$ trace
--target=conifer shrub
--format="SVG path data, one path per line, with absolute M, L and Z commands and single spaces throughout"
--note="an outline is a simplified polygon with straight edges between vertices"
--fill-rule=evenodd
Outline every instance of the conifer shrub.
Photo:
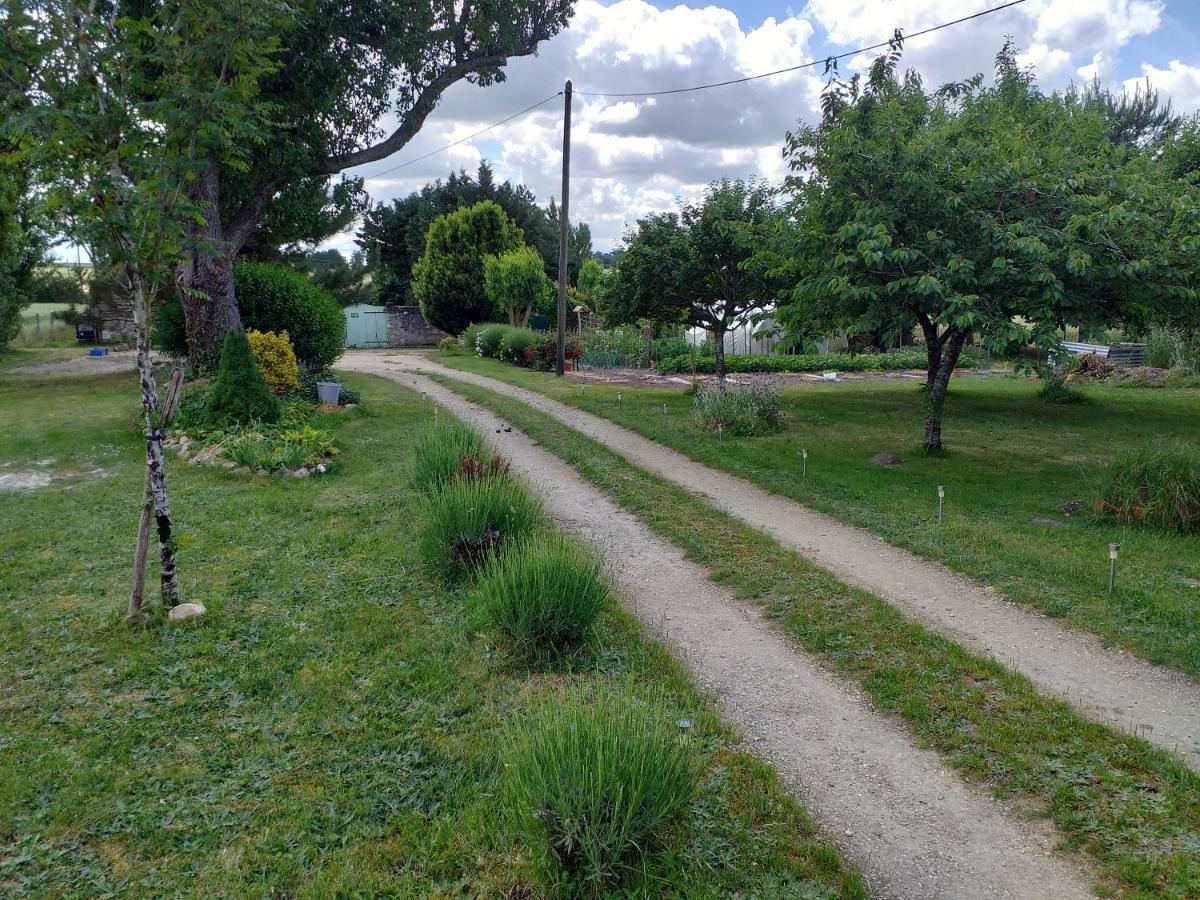
M 252 330 L 246 334 L 259 370 L 272 393 L 278 396 L 295 392 L 299 389 L 297 360 L 288 335 L 287 330 L 277 333 Z
M 596 897 L 618 894 L 630 875 L 642 869 L 645 855 L 662 846 L 688 809 L 701 773 L 696 756 L 669 713 L 658 704 L 640 704 L 630 696 L 576 693 L 522 722 L 517 729 L 508 772 L 511 816 L 530 850 L 539 857 L 548 878 L 563 895 Z
M 217 378 L 207 398 L 207 416 L 209 425 L 220 427 L 243 426 L 252 422 L 273 423 L 278 421 L 280 414 L 279 401 L 271 393 L 257 365 L 247 337 L 243 332 L 230 332 L 223 343 Z

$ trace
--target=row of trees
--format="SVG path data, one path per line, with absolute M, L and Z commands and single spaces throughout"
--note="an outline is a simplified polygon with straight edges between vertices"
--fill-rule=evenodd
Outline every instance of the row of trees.
M 1178 122 L 1151 92 L 1118 99 L 1098 88 L 1044 95 L 1009 43 L 997 55 L 994 82 L 986 86 L 981 76 L 929 90 L 915 72 L 899 75 L 900 38 L 862 80 L 829 80 L 822 122 L 787 135 L 784 152 L 793 173 L 777 193 L 760 184 L 724 181 L 711 186 L 702 201 L 638 221 L 602 293 L 601 311 L 613 323 L 646 318 L 706 328 L 715 336 L 718 375 L 723 379 L 722 342 L 727 326 L 765 308 L 791 335 L 802 338 L 835 333 L 893 336 L 919 328 L 928 352 L 924 448 L 931 454 L 942 450 L 942 420 L 948 386 L 962 348 L 973 340 L 1000 354 L 1055 346 L 1063 326 L 1142 328 L 1155 321 L 1200 323 L 1197 301 L 1200 198 L 1196 174 L 1198 128 Z
M 558 279 L 560 228 L 559 212 L 553 197 L 546 207 L 539 206 L 533 193 L 525 186 L 508 182 L 496 183 L 490 166 L 486 160 L 480 163 L 475 178 L 464 172 L 456 172 L 390 204 L 380 204 L 367 212 L 356 241 L 376 264 L 379 302 L 410 304 L 416 299 L 413 287 L 414 267 L 426 251 L 426 236 L 432 223 L 443 216 L 486 201 L 495 204 L 522 232 L 524 242 L 538 252 L 545 274 L 552 280 Z M 578 223 L 570 227 L 568 253 L 568 281 L 577 282 L 581 263 L 592 254 L 590 229 L 586 223 Z

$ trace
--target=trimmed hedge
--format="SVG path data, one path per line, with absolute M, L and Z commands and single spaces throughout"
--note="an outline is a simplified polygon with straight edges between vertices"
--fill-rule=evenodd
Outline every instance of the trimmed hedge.
M 235 263 L 234 272 L 237 301 L 244 329 L 266 332 L 287 332 L 299 362 L 313 368 L 323 368 L 333 363 L 343 352 L 345 341 L 345 319 L 341 306 L 328 290 L 312 282 L 303 274 L 285 266 L 242 260 Z M 187 352 L 183 307 L 178 298 L 173 298 L 155 312 L 155 343 L 166 352 L 183 354 Z
M 927 364 L 927 354 L 921 347 L 881 353 L 865 353 L 857 354 L 843 353 L 768 356 L 762 355 L 727 355 L 725 358 L 727 373 L 783 373 L 836 371 L 849 372 L 912 369 L 924 370 Z M 662 360 L 658 370 L 665 374 L 679 374 L 692 372 L 692 358 L 688 353 Z M 979 368 L 983 362 L 983 354 L 973 348 L 964 348 L 959 361 L 959 368 Z M 697 356 L 695 360 L 697 373 L 712 375 L 715 371 L 715 358 L 711 356 Z

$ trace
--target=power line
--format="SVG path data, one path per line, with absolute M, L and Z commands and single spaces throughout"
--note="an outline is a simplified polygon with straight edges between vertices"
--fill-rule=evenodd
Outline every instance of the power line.
M 538 102 L 495 123 L 451 143 L 387 169 L 363 177 L 367 180 L 374 179 L 406 167 L 468 141 L 524 115 L 542 106 L 555 98 L 562 96 L 563 92 L 559 91 Z
M 822 65 L 888 46 L 893 42 L 889 39 L 864 47 L 793 66 L 755 75 L 718 82 L 681 88 L 635 92 L 599 92 L 575 90 L 576 94 L 595 97 L 640 97 L 659 96 L 691 92 L 744 83 Z M 559 91 L 540 101 L 497 122 L 455 141 L 392 167 L 364 176 L 368 180 L 378 178 L 409 166 L 471 140 L 524 115 L 563 95 L 563 91 Z M 1010 0 L 1010 2 L 906 35 L 901 36 L 906 41 L 1020 5 L 1027 0 Z
M 826 64 L 830 62 L 889 46 L 892 41 L 886 40 L 869 46 L 765 73 L 713 83 L 673 89 L 635 92 L 599 92 L 576 90 L 577 94 L 595 97 L 639 97 L 658 96 L 691 92 L 748 82 Z M 937 25 L 902 37 L 906 41 L 1022 4 L 1027 0 L 1013 0 L 1005 4 Z

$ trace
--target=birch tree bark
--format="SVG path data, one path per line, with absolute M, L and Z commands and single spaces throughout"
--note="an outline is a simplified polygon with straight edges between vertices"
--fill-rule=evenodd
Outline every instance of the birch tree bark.
M 172 516 L 167 482 L 163 449 L 165 430 L 160 414 L 151 354 L 148 300 L 142 275 L 132 266 L 126 266 L 133 300 L 135 325 L 137 340 L 137 363 L 145 429 L 147 470 L 146 478 L 152 499 L 153 515 L 159 546 L 161 591 L 164 605 L 174 607 L 180 603 L 180 592 L 176 567 Z

